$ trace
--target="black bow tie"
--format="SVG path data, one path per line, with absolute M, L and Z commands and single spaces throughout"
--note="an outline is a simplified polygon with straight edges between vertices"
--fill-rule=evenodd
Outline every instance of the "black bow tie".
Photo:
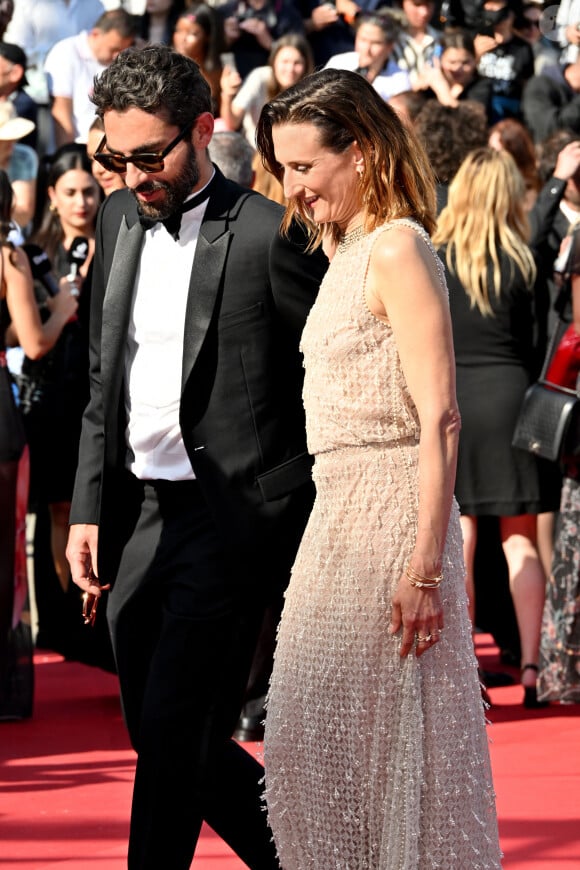
M 179 240 L 179 236 L 182 214 L 191 210 L 197 206 L 203 203 L 209 198 L 211 191 L 211 183 L 197 194 L 183 204 L 180 209 L 174 212 L 164 219 L 159 219 L 143 215 L 139 215 L 139 221 L 146 231 L 159 223 L 163 224 L 169 233 L 176 241 Z

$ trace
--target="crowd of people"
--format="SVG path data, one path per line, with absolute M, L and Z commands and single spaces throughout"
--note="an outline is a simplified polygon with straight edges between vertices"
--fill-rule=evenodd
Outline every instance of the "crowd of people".
M 34 523 L 34 588 L 38 619 L 36 644 L 117 673 L 126 724 L 137 755 L 128 866 L 189 868 L 202 821 L 207 820 L 251 868 L 501 866 L 483 707 L 495 675 L 479 670 L 472 642 L 485 609 L 487 573 L 505 570 L 513 628 L 496 627 L 503 662 L 520 667 L 524 708 L 580 701 L 580 454 L 552 463 L 511 445 L 525 390 L 537 379 L 555 334 L 580 332 L 580 5 L 562 4 L 555 22 L 539 0 L 334 0 L 54 0 L 2 0 L 0 9 L 0 511 L 0 719 L 30 716 L 32 681 L 22 680 L 22 644 L 32 645 L 23 572 L 22 485 Z M 265 736 L 265 773 L 239 743 Z M 484 553 L 489 535 L 497 536 L 502 565 Z M 578 357 L 565 385 L 577 389 Z

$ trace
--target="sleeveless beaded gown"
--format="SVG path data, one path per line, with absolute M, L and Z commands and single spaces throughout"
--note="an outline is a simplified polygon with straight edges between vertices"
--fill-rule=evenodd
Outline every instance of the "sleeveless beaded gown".
M 394 221 L 368 234 L 357 231 L 345 238 L 334 256 L 304 330 L 302 342 L 305 364 L 304 401 L 317 495 L 286 594 L 268 700 L 264 752 L 268 814 L 283 870 L 478 870 L 501 867 L 485 722 L 467 607 L 458 509 L 453 506 L 443 564 L 445 578 L 441 588 L 446 625 L 439 643 L 420 658 L 399 659 L 400 636 L 389 635 L 390 601 L 414 547 L 417 510 L 418 415 L 405 383 L 391 329 L 372 315 L 365 304 L 365 281 L 371 249 L 379 234 L 401 223 L 416 230 L 430 248 L 439 273 L 442 293 L 446 293 L 441 265 L 424 230 L 415 221 Z

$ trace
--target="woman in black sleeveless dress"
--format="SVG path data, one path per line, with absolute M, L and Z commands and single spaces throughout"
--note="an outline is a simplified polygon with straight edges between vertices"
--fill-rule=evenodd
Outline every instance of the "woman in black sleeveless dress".
M 462 419 L 455 493 L 460 507 L 467 575 L 473 615 L 473 567 L 479 516 L 498 516 L 502 547 L 507 564 L 511 593 L 519 629 L 525 706 L 537 707 L 536 680 L 538 669 L 540 630 L 545 590 L 545 576 L 536 545 L 537 514 L 557 508 L 557 495 L 547 491 L 547 480 L 536 457 L 510 445 L 523 396 L 534 375 L 534 332 L 532 287 L 536 271 L 530 247 L 526 244 L 528 228 L 524 210 L 524 182 L 510 154 L 483 148 L 470 153 L 450 185 L 448 206 L 442 211 L 434 239 L 446 264 L 457 369 L 457 397 Z

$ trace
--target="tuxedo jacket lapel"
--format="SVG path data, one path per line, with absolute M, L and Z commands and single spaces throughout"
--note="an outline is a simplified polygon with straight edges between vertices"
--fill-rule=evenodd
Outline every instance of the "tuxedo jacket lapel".
M 182 393 L 186 386 L 209 328 L 217 301 L 229 243 L 230 233 L 225 228 L 224 220 L 218 222 L 204 221 L 198 237 L 190 282 L 185 321 L 182 369 Z
M 101 355 L 101 370 L 105 408 L 108 410 L 116 408 L 124 372 L 124 354 L 135 279 L 141 250 L 144 231 L 138 221 L 130 229 L 124 217 L 119 228 L 103 304 L 103 321 Z
M 229 228 L 230 221 L 235 217 L 246 197 L 241 197 L 233 206 L 227 188 L 228 183 L 217 167 L 216 174 L 211 183 L 212 190 L 198 238 L 191 276 L 186 314 L 182 371 L 182 394 L 185 389 L 196 362 L 210 325 L 221 288 L 231 236 Z
M 221 288 L 231 234 L 229 228 L 230 220 L 235 217 L 246 196 L 241 197 L 232 207 L 226 181 L 216 168 L 217 177 L 212 182 L 213 187 L 198 237 L 189 286 L 184 333 L 184 344 L 182 362 L 182 393 L 191 375 L 211 323 Z M 101 351 L 102 380 L 105 392 L 104 400 L 107 410 L 116 406 L 124 372 L 124 351 L 131 308 L 134 283 L 140 256 L 144 231 L 135 213 L 122 218 L 118 232 L 103 304 L 103 341 Z

